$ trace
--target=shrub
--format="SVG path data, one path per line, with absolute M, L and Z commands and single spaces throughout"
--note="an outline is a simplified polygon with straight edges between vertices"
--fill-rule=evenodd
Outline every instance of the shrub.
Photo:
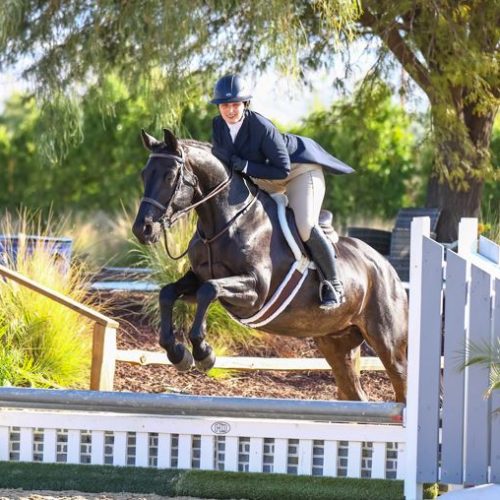
M 0 280 L 0 385 L 30 386 L 37 387 L 87 387 L 89 378 L 92 323 L 76 312 L 8 279 Z M 89 305 L 89 301 L 86 295 L 86 280 L 82 269 L 74 265 L 68 266 L 58 260 L 51 245 L 41 240 L 28 248 L 20 237 L 16 261 L 9 264 L 16 266 L 18 272 L 40 284 L 66 295 L 79 302 Z M 0 223 L 0 234 L 14 234 L 15 229 L 23 229 L 29 233 L 48 237 L 49 231 L 38 231 L 42 224 L 42 215 L 30 215 L 26 210 L 16 222 L 12 223 L 10 216 L 4 216 Z

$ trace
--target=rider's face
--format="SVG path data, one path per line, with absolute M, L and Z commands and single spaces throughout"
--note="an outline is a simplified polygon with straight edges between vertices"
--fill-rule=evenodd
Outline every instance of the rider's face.
M 219 111 L 223 119 L 229 124 L 234 124 L 241 120 L 244 111 L 244 107 L 245 107 L 243 102 L 233 102 L 227 103 L 219 104 Z

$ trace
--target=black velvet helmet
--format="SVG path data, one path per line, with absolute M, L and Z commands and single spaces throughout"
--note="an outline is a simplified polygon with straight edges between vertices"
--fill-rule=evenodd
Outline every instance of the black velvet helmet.
M 214 90 L 214 97 L 210 102 L 213 104 L 218 104 L 234 102 L 242 102 L 249 101 L 252 97 L 252 96 L 245 80 L 238 75 L 226 75 L 219 79 L 216 84 Z

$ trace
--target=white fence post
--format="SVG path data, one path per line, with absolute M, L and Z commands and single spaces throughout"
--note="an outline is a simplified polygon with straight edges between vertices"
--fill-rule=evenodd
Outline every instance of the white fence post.
M 406 500 L 418 500 L 422 498 L 423 494 L 422 484 L 417 483 L 417 459 L 419 375 L 421 316 L 420 316 L 422 297 L 421 285 L 422 281 L 423 236 L 430 236 L 430 217 L 422 217 L 413 219 L 411 226 L 410 271 L 409 320 L 408 367 L 407 402 L 405 423 L 406 427 L 406 475 L 404 485 L 404 492 Z
M 478 245 L 477 241 L 478 229 L 478 223 L 477 218 L 462 218 L 459 224 L 458 250 L 458 254 L 463 257 L 466 258 L 472 254 L 477 252 Z

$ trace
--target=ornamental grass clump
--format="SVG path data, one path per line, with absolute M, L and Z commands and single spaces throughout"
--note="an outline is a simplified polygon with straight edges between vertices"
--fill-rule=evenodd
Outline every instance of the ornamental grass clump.
M 47 388 L 88 388 L 91 355 L 92 329 L 92 322 L 70 309 L 9 279 L 0 279 L 0 385 L 25 386 Z M 10 253 L 7 257 L 9 266 L 15 266 L 17 272 L 41 285 L 56 291 L 77 301 L 89 305 L 89 301 L 85 294 L 86 282 L 82 269 L 63 260 L 58 256 L 51 241 L 43 240 L 43 236 L 35 243 L 26 244 L 26 239 L 18 232 L 17 239 L 18 248 L 15 256 Z M 6 226 L 4 217 L 0 224 L 0 234 L 12 234 Z
M 207 338 L 215 350 L 217 355 L 233 354 L 243 347 L 247 347 L 261 342 L 262 336 L 260 332 L 241 325 L 232 319 L 220 303 L 216 301 L 209 307 L 206 318 Z M 160 286 L 173 282 L 181 278 L 189 270 L 189 262 L 187 256 L 177 260 L 169 258 L 162 239 L 158 244 L 148 246 L 135 243 L 135 247 L 132 251 L 136 258 L 137 264 L 152 270 L 151 279 Z M 195 230 L 195 217 L 191 216 L 180 220 L 175 226 L 168 231 L 167 238 L 168 249 L 173 257 L 179 256 L 186 250 Z M 175 302 L 173 317 L 175 330 L 186 337 L 193 322 L 195 310 L 194 305 L 179 300 Z M 154 294 L 145 298 L 144 308 L 154 326 L 159 328 L 160 319 L 158 295 Z

